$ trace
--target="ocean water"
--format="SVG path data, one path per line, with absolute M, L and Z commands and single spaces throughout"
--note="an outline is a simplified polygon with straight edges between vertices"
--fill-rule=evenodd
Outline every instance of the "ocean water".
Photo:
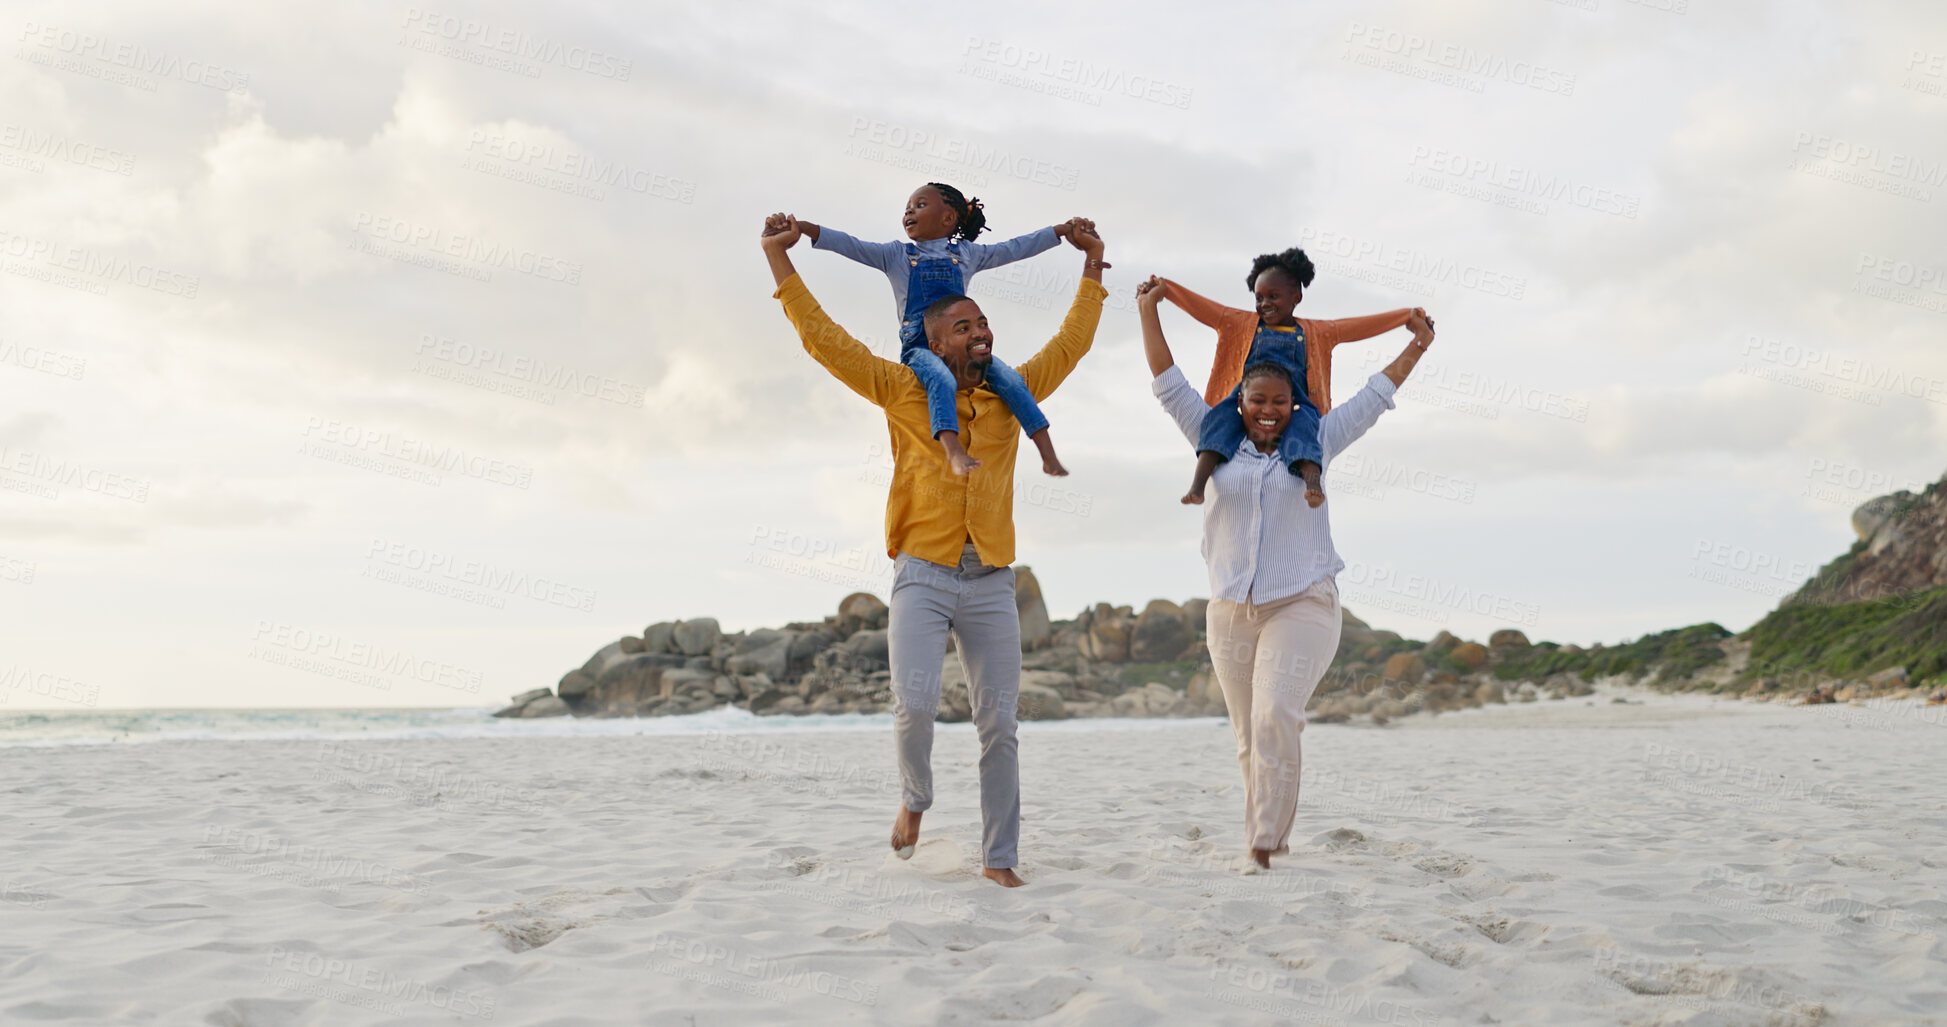
M 602 719 L 564 717 L 527 720 L 493 718 L 491 709 L 176 709 L 57 711 L 0 710 L 0 747 L 123 744 L 179 741 L 564 737 L 842 731 L 891 733 L 891 714 L 846 714 L 760 717 L 732 706 L 701 713 L 669 717 Z M 1223 718 L 1089 719 L 1022 723 L 1022 733 L 1111 730 L 1167 730 L 1224 724 Z M 971 724 L 939 724 L 942 732 L 972 731 Z

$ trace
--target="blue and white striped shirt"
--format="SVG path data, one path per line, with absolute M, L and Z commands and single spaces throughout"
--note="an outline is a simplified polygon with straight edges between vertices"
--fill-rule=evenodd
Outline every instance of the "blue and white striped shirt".
M 1345 568 L 1333 546 L 1329 521 L 1330 499 L 1315 510 L 1306 503 L 1303 479 L 1290 473 L 1276 453 L 1262 454 L 1247 439 L 1230 459 L 1215 469 L 1206 492 L 1202 553 L 1208 567 L 1212 599 L 1263 604 L 1292 596 Z M 1319 433 L 1326 469 L 1336 455 L 1363 435 L 1385 410 L 1394 408 L 1395 385 L 1383 374 L 1373 374 L 1362 391 L 1322 416 Z M 1193 446 L 1197 442 L 1208 405 L 1174 365 L 1152 381 L 1153 392 Z

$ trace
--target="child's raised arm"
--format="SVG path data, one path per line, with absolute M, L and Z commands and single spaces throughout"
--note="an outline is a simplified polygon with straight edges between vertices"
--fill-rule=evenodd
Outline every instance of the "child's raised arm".
M 805 235 L 811 239 L 814 248 L 829 251 L 890 274 L 904 265 L 904 247 L 896 242 L 868 243 L 840 230 L 799 221 Z
M 967 266 L 966 273 L 970 275 L 984 269 L 1000 266 L 1034 256 L 1054 247 L 1071 233 L 1076 223 L 1083 219 L 1074 219 L 1061 225 L 1044 228 L 996 244 L 966 243 L 961 246 Z

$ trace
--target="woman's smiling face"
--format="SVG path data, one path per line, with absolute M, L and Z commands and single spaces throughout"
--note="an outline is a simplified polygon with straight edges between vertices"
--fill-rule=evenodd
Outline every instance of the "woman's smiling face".
M 1274 450 L 1291 418 L 1294 399 L 1291 384 L 1282 374 L 1262 374 L 1245 381 L 1239 401 L 1247 436 L 1262 453 Z

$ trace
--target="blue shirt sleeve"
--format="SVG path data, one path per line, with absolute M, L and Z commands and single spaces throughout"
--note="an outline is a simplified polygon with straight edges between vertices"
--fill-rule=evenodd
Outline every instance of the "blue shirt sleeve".
M 895 268 L 903 269 L 905 262 L 903 245 L 897 242 L 865 243 L 845 232 L 826 226 L 820 225 L 818 239 L 813 244 L 814 248 L 833 252 L 865 265 L 876 268 L 891 276 Z
M 1384 373 L 1375 373 L 1369 378 L 1367 386 L 1345 403 L 1335 407 L 1322 417 L 1320 427 L 1320 441 L 1324 456 L 1329 461 L 1363 435 L 1384 412 L 1395 407 L 1396 387 Z
M 967 243 L 961 246 L 968 276 L 988 268 L 1000 266 L 1040 254 L 1057 245 L 1060 240 L 1051 226 L 1000 243 L 992 244 Z

